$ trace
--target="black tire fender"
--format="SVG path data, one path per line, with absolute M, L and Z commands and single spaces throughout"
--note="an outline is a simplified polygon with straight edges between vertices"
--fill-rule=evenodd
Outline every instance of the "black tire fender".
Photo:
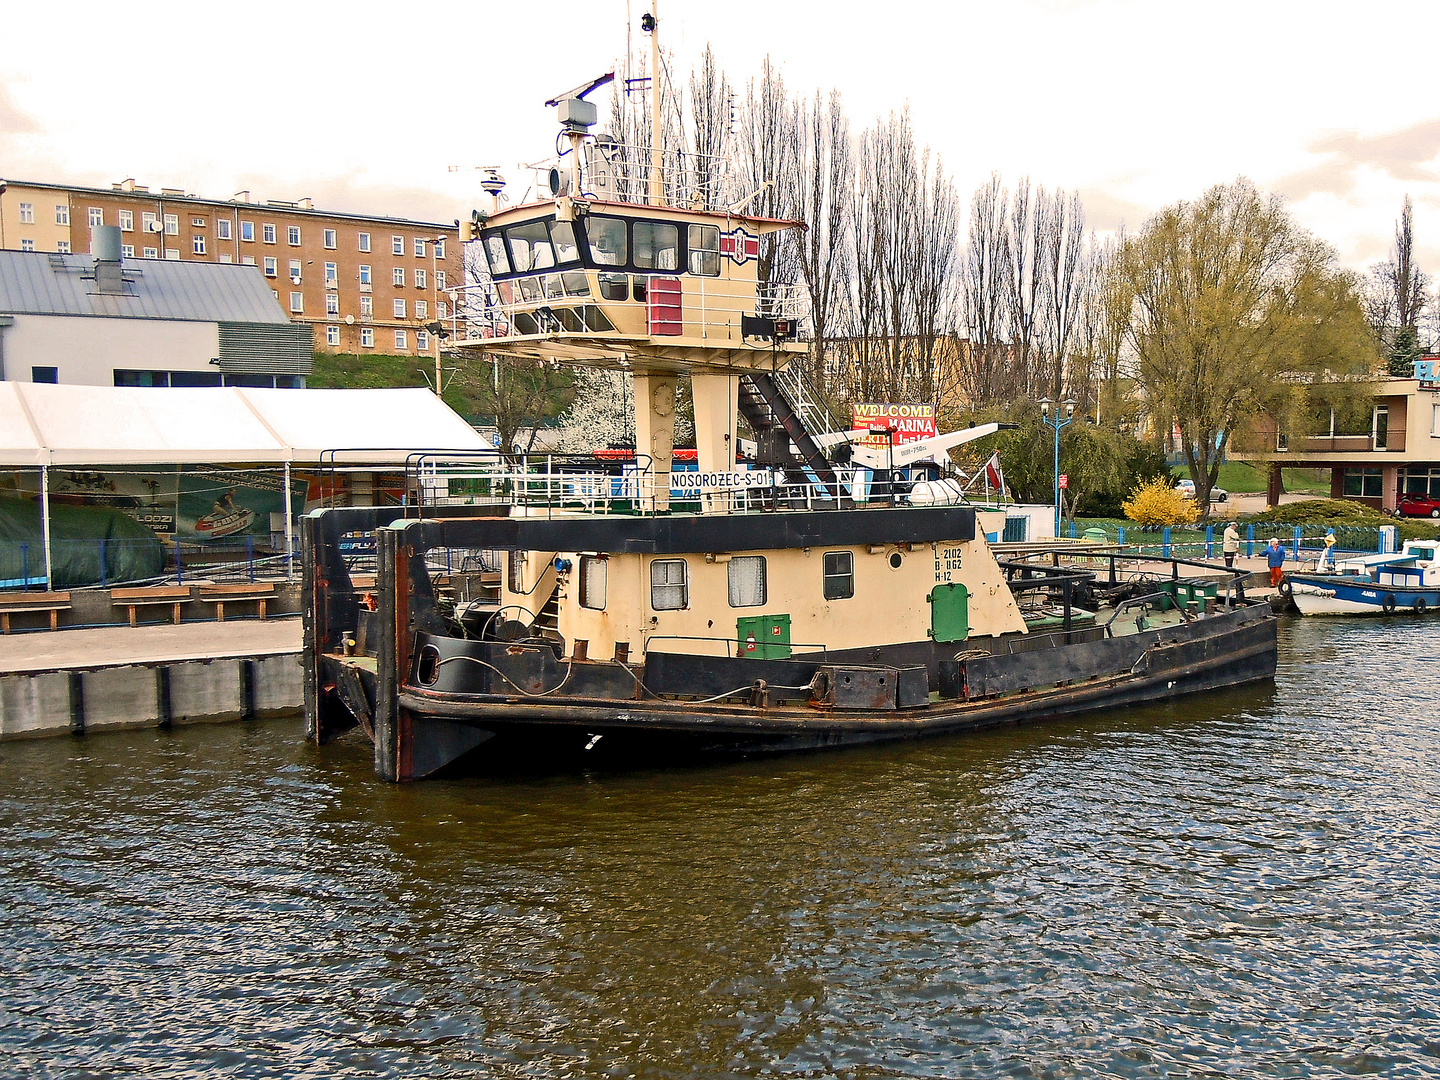
M 1282 578 L 1277 588 L 1280 595 L 1289 598 L 1293 592 L 1293 586 L 1291 582 L 1288 578 Z
M 1382 612 L 1389 614 L 1393 613 L 1396 609 L 1396 601 L 1393 594 L 1387 594 L 1382 601 L 1381 606 Z
M 1412 610 L 1417 615 L 1422 615 L 1426 613 L 1427 609 L 1427 603 L 1423 597 L 1417 597 L 1412 604 Z

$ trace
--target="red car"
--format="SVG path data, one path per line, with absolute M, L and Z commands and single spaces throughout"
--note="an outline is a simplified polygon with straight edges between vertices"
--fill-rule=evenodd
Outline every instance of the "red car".
M 1440 499 L 1422 494 L 1408 493 L 1400 496 L 1395 511 L 1396 516 L 1427 517 L 1440 519 Z

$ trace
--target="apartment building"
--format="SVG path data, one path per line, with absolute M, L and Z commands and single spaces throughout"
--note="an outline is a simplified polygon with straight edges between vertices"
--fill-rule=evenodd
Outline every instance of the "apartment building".
M 10 180 L 0 181 L 0 249 L 68 254 L 91 252 L 91 229 L 106 225 L 120 228 L 123 258 L 257 265 L 290 319 L 311 325 L 317 350 L 331 352 L 432 356 L 439 343 L 424 324 L 453 319 L 455 300 L 450 291 L 462 285 L 462 254 L 456 225 L 376 216 L 337 213 L 316 209 L 311 201 L 252 201 L 247 191 L 226 200 L 206 199 L 172 187 L 153 191 L 126 178 L 107 189 Z

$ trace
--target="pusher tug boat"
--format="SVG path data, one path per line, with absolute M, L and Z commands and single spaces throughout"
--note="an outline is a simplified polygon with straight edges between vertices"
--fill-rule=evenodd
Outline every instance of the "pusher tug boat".
M 600 153 L 586 134 L 595 110 L 582 96 L 592 85 L 558 101 L 574 157 L 571 183 L 555 200 L 497 210 L 479 236 L 501 302 L 484 334 L 459 342 L 460 349 L 629 370 L 633 381 L 637 451 L 627 462 L 551 457 L 538 461 L 417 453 L 406 472 L 407 507 L 321 509 L 303 520 L 306 709 L 308 737 L 322 743 L 358 725 L 372 739 L 377 775 L 398 782 L 453 769 L 554 769 L 585 763 L 631 764 L 643 758 L 807 750 L 957 732 L 1175 697 L 1273 678 L 1277 625 L 1268 603 L 1246 600 L 1242 573 L 1180 559 L 1143 562 L 1103 548 L 1082 551 L 1084 566 L 1049 550 L 1018 551 L 998 562 L 972 505 L 908 505 L 891 489 L 874 502 L 851 465 L 836 465 L 804 420 L 789 362 L 800 351 L 787 298 L 756 279 L 760 238 L 799 223 L 665 205 L 653 166 L 647 201 L 621 202 L 601 178 Z M 677 376 L 691 379 L 699 470 L 673 502 L 671 470 Z M 745 416 L 767 467 L 736 468 L 736 413 Z

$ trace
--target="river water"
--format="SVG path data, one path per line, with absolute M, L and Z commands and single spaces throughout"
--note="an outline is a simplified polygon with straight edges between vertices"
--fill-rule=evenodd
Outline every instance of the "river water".
M 1401 619 L 1285 622 L 1276 685 L 1030 728 L 864 751 L 628 773 L 387 785 L 374 779 L 363 739 L 318 749 L 303 744 L 298 720 L 0 744 L 0 1075 L 8 1077 L 940 1077 L 1440 1075 L 1440 753 L 1435 736 L 1436 646 L 1430 625 Z

